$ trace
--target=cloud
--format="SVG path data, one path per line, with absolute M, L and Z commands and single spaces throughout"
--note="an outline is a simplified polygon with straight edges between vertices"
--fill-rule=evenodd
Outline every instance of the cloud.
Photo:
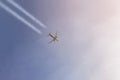
M 46 24 L 45 26 L 41 21 L 36 18 L 31 14 L 27 11 L 21 6 L 13 0 L 7 0 L 9 3 L 15 7 L 22 12 L 27 16 L 38 24 L 39 24 L 40 27 L 46 28 Z
M 25 19 L 22 17 L 17 13 L 6 5 L 2 2 L 0 2 L 0 6 L 9 13 L 11 14 L 16 18 L 25 24 L 32 29 L 39 34 L 41 34 L 41 31 L 35 27 L 35 26 L 30 23 Z

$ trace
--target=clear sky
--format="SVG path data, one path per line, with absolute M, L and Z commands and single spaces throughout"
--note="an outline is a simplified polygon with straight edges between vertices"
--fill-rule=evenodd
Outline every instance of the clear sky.
M 120 71 L 120 33 L 120 9 L 119 0 L 14 0 L 29 12 L 44 23 L 48 28 L 42 28 L 19 11 L 4 0 L 0 0 L 4 3 L 9 6 L 16 11 L 30 22 L 36 26 L 39 29 L 43 32 L 40 35 L 9 13 L 4 10 L 4 9 L 0 7 L 0 64 L 0 80 L 120 80 L 120 75 L 119 77 Z M 50 40 L 47 36 L 49 32 L 58 32 L 59 37 L 59 41 L 56 43 L 48 44 L 49 40 Z

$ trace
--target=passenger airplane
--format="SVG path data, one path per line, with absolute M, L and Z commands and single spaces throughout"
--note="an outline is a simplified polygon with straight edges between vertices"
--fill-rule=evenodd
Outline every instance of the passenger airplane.
M 58 37 L 57 33 L 53 34 L 51 33 L 47 34 L 53 39 L 48 43 L 51 43 L 57 41 L 58 41 Z

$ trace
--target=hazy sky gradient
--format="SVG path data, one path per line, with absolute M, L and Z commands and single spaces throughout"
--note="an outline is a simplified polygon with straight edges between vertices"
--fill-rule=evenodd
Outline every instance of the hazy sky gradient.
M 44 8 L 42 11 L 46 13 L 45 17 L 47 24 L 52 28 L 48 30 L 54 31 L 57 30 L 60 32 L 61 41 L 57 44 L 56 52 L 61 61 L 65 61 L 64 62 L 67 67 L 65 67 L 62 69 L 68 73 L 61 72 L 63 71 L 54 72 L 51 78 L 51 75 L 49 79 L 50 80 L 54 80 L 58 79 L 58 80 L 62 78 L 64 80 L 114 80 L 119 80 L 119 68 L 115 68 L 120 65 L 119 64 L 119 59 L 120 55 L 118 53 L 120 52 L 119 49 L 119 34 L 120 36 L 119 29 L 120 31 L 119 24 L 120 19 L 119 12 L 120 14 L 119 5 L 119 1 L 115 0 L 110 0 L 112 1 L 106 0 L 56 0 L 46 0 L 42 1 L 38 1 L 38 5 L 37 8 L 40 4 L 40 8 L 37 9 L 39 10 L 35 13 L 39 15 L 39 13 L 37 12 L 41 12 L 41 8 Z M 60 77 L 62 76 L 61 75 L 67 75 L 65 76 Z M 39 3 L 43 3 L 43 7 L 42 4 Z M 69 69 L 69 71 L 66 70 Z
M 119 56 L 120 50 L 119 51 L 120 43 L 120 37 L 119 39 L 120 31 L 119 33 L 120 19 L 119 0 L 62 0 L 35 0 L 31 1 L 27 0 L 16 0 L 17 2 L 43 22 L 43 23 L 47 25 L 48 29 L 42 29 L 43 34 L 39 35 L 37 34 L 25 25 L 11 15 L 7 13 L 2 9 L 0 8 L 1 13 L 0 20 L 1 27 L 0 31 L 1 39 L 0 44 L 1 42 L 0 49 L 0 75 L 0 79 L 3 80 L 119 80 L 120 68 L 119 70 L 120 64 L 120 54 Z M 50 38 L 46 37 L 49 32 L 55 32 L 57 31 L 59 35 L 59 42 L 51 44 L 48 44 Z M 40 30 L 39 26 L 37 26 Z

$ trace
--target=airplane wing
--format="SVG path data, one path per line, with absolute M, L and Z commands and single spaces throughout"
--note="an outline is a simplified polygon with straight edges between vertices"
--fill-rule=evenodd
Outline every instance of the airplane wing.
M 50 42 L 47 43 L 49 44 L 55 41 L 53 40 L 55 39 L 51 40 Z
M 55 37 L 53 35 L 49 33 L 49 36 L 53 38 Z

